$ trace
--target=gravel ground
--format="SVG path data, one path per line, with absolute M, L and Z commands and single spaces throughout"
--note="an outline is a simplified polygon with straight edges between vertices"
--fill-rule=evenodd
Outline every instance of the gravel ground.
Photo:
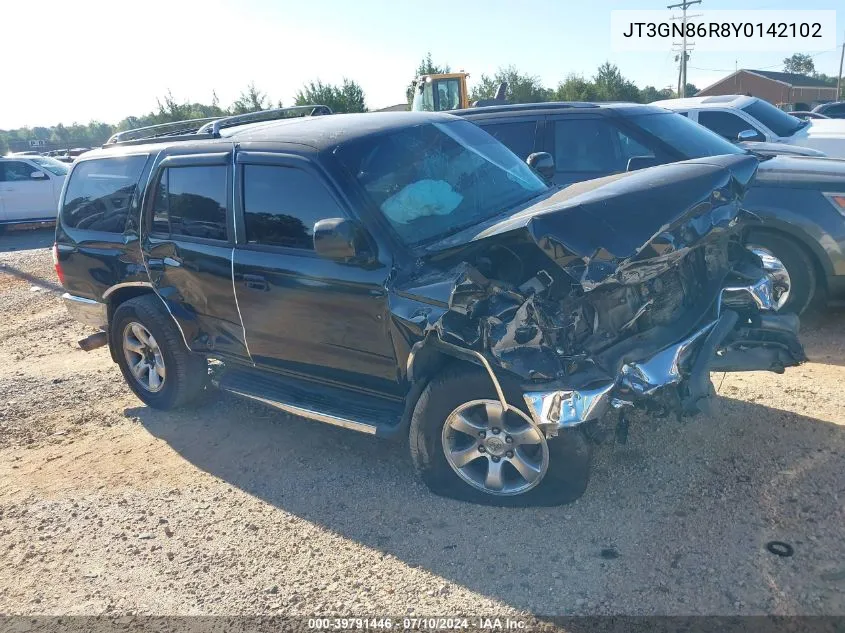
M 844 313 L 830 313 L 808 320 L 802 335 L 812 362 L 782 374 L 712 375 L 720 394 L 713 416 L 688 421 L 637 419 L 627 445 L 605 444 L 598 447 L 594 476 L 586 495 L 571 506 L 537 509 L 499 509 L 475 506 L 434 497 L 414 476 L 404 447 L 292 417 L 214 393 L 198 410 L 163 413 L 144 407 L 125 386 L 106 349 L 85 353 L 75 343 L 91 332 L 68 318 L 61 304 L 49 253 L 50 233 L 44 231 L 0 237 L 0 614 L 448 615 L 453 614 L 845 614 L 845 473 L 845 354 Z M 765 551 L 769 540 L 787 541 L 795 555 L 784 559 Z

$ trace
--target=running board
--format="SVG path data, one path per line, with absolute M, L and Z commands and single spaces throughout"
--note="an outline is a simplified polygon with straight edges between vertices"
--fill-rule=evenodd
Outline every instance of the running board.
M 215 384 L 222 390 L 237 396 L 252 400 L 294 415 L 371 435 L 390 436 L 401 419 L 404 403 L 356 393 L 335 387 L 279 376 L 272 376 L 247 370 L 227 370 Z

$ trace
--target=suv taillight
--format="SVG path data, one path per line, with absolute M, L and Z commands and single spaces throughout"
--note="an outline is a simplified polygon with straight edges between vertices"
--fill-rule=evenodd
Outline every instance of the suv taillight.
M 58 251 L 58 247 L 57 243 L 54 243 L 52 250 L 53 261 L 55 269 L 59 282 L 64 286 L 64 274 L 59 260 Z

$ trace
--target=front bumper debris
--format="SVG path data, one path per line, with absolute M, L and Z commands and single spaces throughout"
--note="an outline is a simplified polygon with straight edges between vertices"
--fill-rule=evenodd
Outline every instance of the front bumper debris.
M 633 405 L 638 399 L 646 399 L 671 386 L 677 387 L 677 400 L 686 414 L 692 414 L 705 409 L 711 393 L 709 371 L 748 371 L 761 370 L 782 372 L 785 367 L 797 365 L 805 360 L 803 349 L 797 338 L 799 323 L 795 315 L 773 313 L 775 304 L 770 278 L 765 277 L 746 286 L 726 286 L 719 294 L 716 317 L 682 340 L 646 358 L 623 364 L 615 380 L 583 389 L 557 389 L 524 392 L 523 396 L 533 420 L 546 435 L 551 437 L 563 430 L 599 418 L 609 409 Z M 730 307 L 747 308 L 752 306 L 760 313 L 750 319 L 742 319 Z

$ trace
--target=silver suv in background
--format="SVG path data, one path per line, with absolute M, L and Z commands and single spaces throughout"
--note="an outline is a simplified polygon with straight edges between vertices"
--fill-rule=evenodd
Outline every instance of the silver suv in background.
M 55 221 L 57 213 L 58 203 L 68 170 L 68 165 L 49 157 L 37 155 L 12 155 L 0 157 L 0 233 L 10 224 L 44 221 Z
M 802 120 L 779 109 L 764 100 L 754 97 L 735 95 L 722 95 L 657 101 L 652 104 L 684 115 L 731 141 L 763 141 L 808 147 L 824 152 L 828 157 L 845 158 L 845 121 L 832 119 Z

